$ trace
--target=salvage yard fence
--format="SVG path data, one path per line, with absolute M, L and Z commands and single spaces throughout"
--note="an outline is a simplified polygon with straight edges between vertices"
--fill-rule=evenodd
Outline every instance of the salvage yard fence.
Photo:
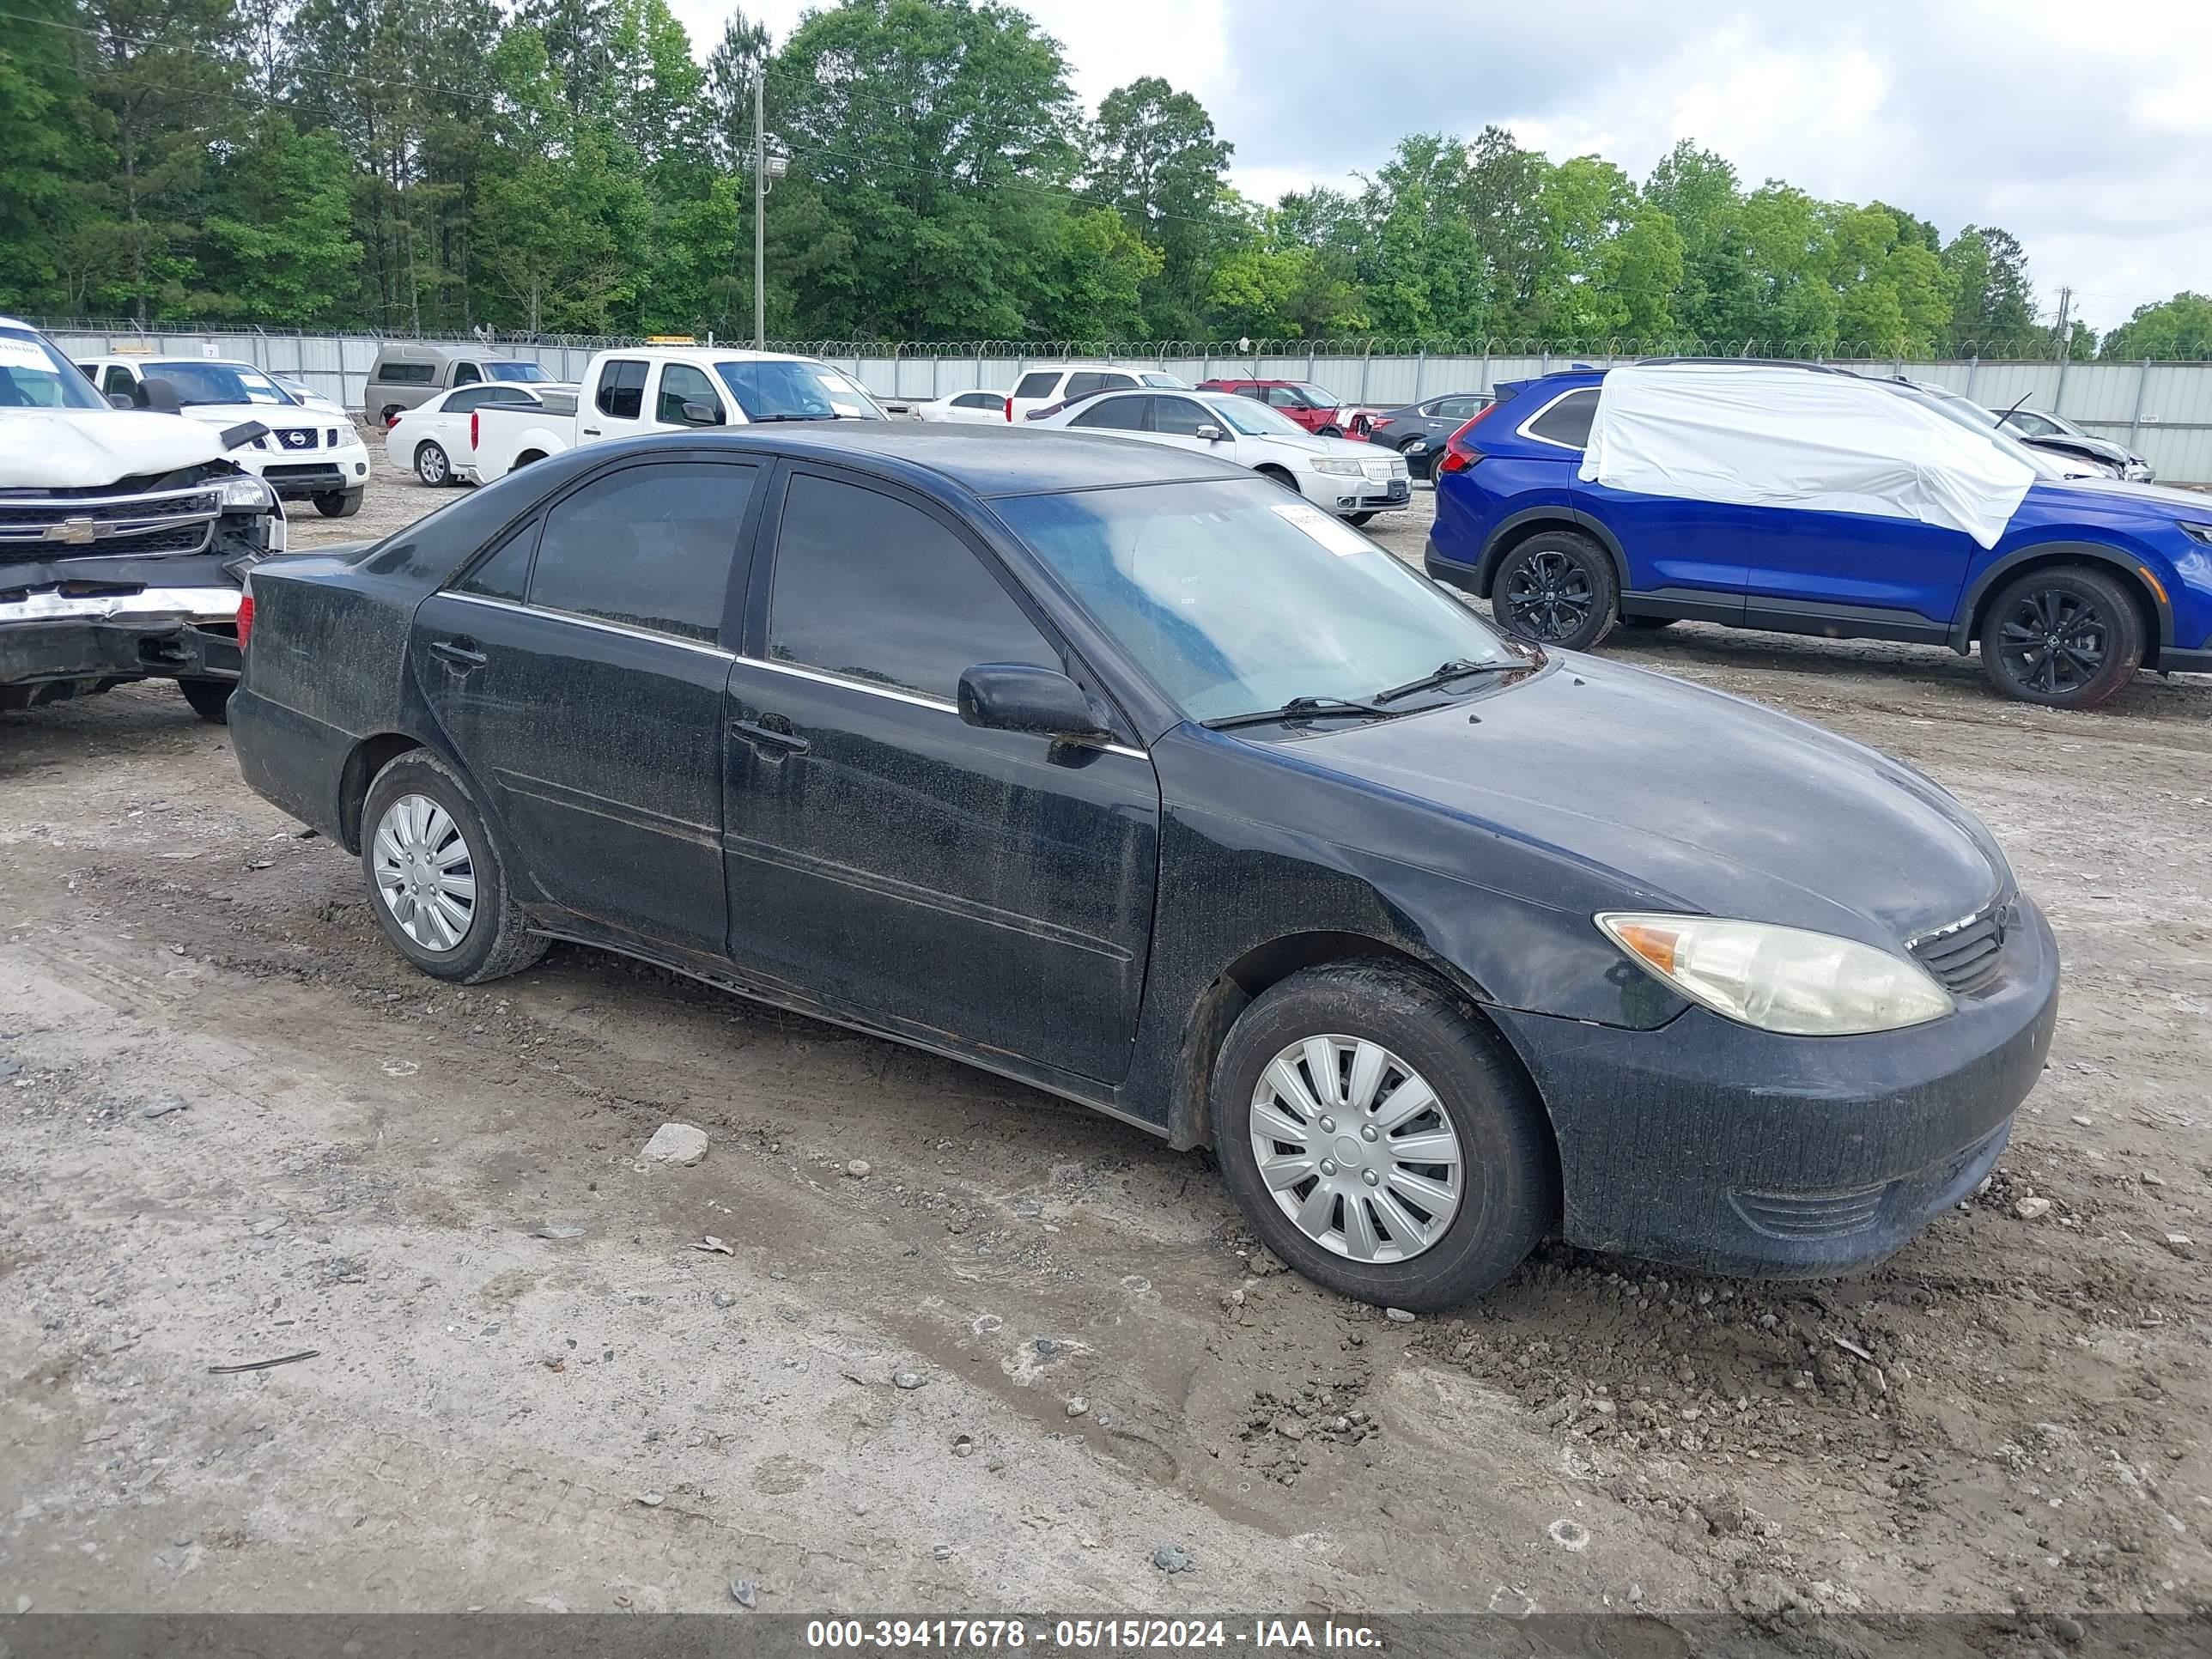
M 814 356 L 842 367 L 881 398 L 920 401 L 973 390 L 1009 391 L 1030 365 L 1075 359 L 1159 369 L 1192 381 L 1222 377 L 1311 380 L 1352 404 L 1389 407 L 1449 392 L 1489 392 L 1497 385 L 1581 364 L 1607 368 L 1653 353 L 1636 342 L 1606 342 L 1588 351 L 1516 339 L 1440 343 L 1373 339 L 1299 342 L 772 342 L 773 348 Z M 2124 443 L 2149 459 L 2161 481 L 2212 483 L 2212 362 L 2080 362 L 1978 354 L 1930 360 L 1879 355 L 1800 352 L 1782 347 L 1722 350 L 1702 342 L 1667 342 L 1657 349 L 1669 355 L 1796 357 L 1905 376 L 1949 388 L 1983 405 L 2002 409 L 2016 404 L 2063 416 L 2093 434 Z M 245 360 L 357 409 L 383 337 L 245 330 L 146 331 L 127 323 L 75 323 L 49 327 L 56 343 L 79 358 L 124 351 Z M 642 343 L 637 337 L 539 337 L 521 341 L 447 340 L 538 362 L 557 380 L 578 380 L 595 351 Z

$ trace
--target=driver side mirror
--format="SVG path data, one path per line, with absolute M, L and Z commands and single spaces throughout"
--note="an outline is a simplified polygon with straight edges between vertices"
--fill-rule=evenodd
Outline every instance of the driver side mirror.
M 719 426 L 724 424 L 724 417 L 718 408 L 695 401 L 684 401 L 681 406 L 683 419 L 688 424 L 699 427 Z
M 1218 442 L 1225 441 L 1227 434 L 1220 426 L 1206 422 L 1197 427 L 1194 435 L 1200 439 L 1210 442 Z
M 1105 724 L 1085 692 L 1068 676 L 1054 670 L 1028 665 L 984 663 L 964 671 L 957 687 L 957 707 L 963 722 L 977 728 L 1034 733 L 1063 740 L 1103 739 L 1108 735 Z

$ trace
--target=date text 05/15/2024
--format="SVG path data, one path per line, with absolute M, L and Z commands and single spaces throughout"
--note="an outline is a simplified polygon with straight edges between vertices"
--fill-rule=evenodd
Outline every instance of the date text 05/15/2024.
M 1244 1648 L 1255 1650 L 1367 1650 L 1381 1645 L 1380 1634 L 1366 1626 L 1256 1617 L 1237 1625 L 1225 1620 L 1122 1618 L 1062 1619 L 1035 1626 L 1018 1617 L 997 1619 L 868 1620 L 810 1620 L 805 1634 L 809 1648 L 833 1650 L 966 1649 L 1022 1649 L 1034 1645 L 1043 1650 L 1164 1650 Z

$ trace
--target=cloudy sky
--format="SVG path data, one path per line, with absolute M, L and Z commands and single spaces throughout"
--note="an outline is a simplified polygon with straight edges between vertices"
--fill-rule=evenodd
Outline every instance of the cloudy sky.
M 1236 151 L 1233 182 L 1262 200 L 1314 181 L 1347 185 L 1412 130 L 1472 132 L 1495 122 L 1556 158 L 1595 150 L 1641 179 L 1678 137 L 1691 137 L 1728 156 L 1749 183 L 1777 175 L 1822 197 L 1887 200 L 1934 221 L 1947 237 L 1966 222 L 2002 225 L 2022 240 L 2046 308 L 2064 283 L 2075 289 L 2076 313 L 2101 330 L 2184 287 L 2212 291 L 2212 4 L 2206 0 L 1853 0 L 1847 5 L 1715 0 L 1556 0 L 1549 4 L 1401 7 L 1402 28 L 1379 9 L 1337 0 L 1031 0 L 1024 7 L 1063 44 L 1085 103 L 1147 72 L 1199 95 Z M 671 0 L 705 53 L 732 9 L 730 0 Z M 744 9 L 782 40 L 806 8 L 805 0 L 745 0 Z

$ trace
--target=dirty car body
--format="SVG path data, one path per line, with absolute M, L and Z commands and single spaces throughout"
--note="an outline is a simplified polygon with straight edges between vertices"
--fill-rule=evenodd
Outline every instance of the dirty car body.
M 150 677 L 180 680 L 198 708 L 215 708 L 240 669 L 235 626 L 246 568 L 283 543 L 284 520 L 274 494 L 226 456 L 222 434 L 172 414 L 115 410 L 36 331 L 0 318 L 0 710 L 43 705 Z
M 795 428 L 640 440 L 556 456 L 349 557 L 293 556 L 261 567 L 234 746 L 252 787 L 363 857 L 387 936 L 448 866 L 468 872 L 451 942 L 410 957 L 453 978 L 487 919 L 492 857 L 408 817 L 486 838 L 519 928 L 640 956 L 744 994 L 961 1059 L 1243 1164 L 1247 1215 L 1303 1272 L 1373 1300 L 1441 1306 L 1492 1283 L 1540 1236 L 1714 1269 L 1830 1273 L 1885 1256 L 1981 1178 L 2044 1062 L 2058 975 L 2052 936 L 1984 826 L 1923 775 L 1875 752 L 1747 702 L 1623 665 L 1512 643 L 1356 532 L 1224 462 L 1104 437 L 919 423 L 819 434 Z M 1917 1024 L 1852 1035 L 1793 1036 L 1717 1012 L 1617 942 L 1622 917 L 1729 918 L 1863 954 L 1923 1000 Z M 1528 1115 L 1509 1150 L 1440 1108 L 1397 1152 L 1375 1091 L 1413 1111 L 1412 1075 L 1464 1038 L 1489 1089 Z M 1510 1209 L 1524 1231 L 1490 1265 L 1419 1280 L 1429 1227 L 1489 1225 Z M 1529 1179 L 1500 1198 L 1482 1172 L 1510 1156 Z M 1371 989 L 1421 1013 L 1369 1020 Z M 670 551 L 701 581 L 672 599 Z

